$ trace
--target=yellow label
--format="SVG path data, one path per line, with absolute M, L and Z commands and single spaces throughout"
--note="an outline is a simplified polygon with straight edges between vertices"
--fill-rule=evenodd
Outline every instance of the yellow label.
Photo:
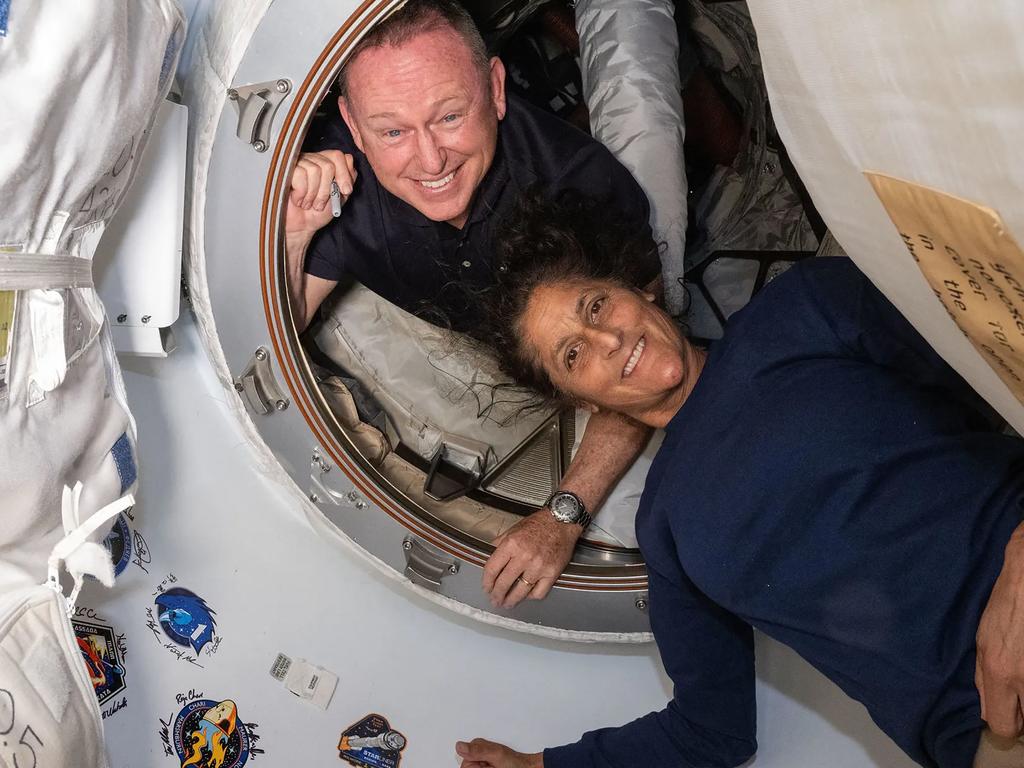
M 13 335 L 13 328 L 17 291 L 0 291 L 0 385 L 6 383 L 8 362 Z
M 997 213 L 990 208 L 917 184 L 880 173 L 866 172 L 867 177 L 896 227 L 906 247 L 950 316 L 1019 400 L 1024 403 L 1024 255 Z
M 1024 404 L 1024 252 L 1007 231 L 998 213 L 988 207 L 926 187 L 875 172 L 865 172 L 866 176 L 882 202 L 905 244 L 938 298 L 954 321 L 1019 400 Z

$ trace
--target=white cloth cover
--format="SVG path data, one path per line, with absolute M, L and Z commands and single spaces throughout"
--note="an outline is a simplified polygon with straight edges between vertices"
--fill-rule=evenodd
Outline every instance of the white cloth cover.
M 0 731 L 10 730 L 4 738 L 8 746 L 0 752 L 0 768 L 39 766 L 99 768 L 107 765 L 98 704 L 60 594 L 45 585 L 19 589 L 0 596 Z
M 686 308 L 682 282 L 687 221 L 687 184 L 683 146 L 685 135 L 679 66 L 679 44 L 674 17 L 674 0 L 579 0 L 574 11 L 579 35 L 582 82 L 593 134 L 629 169 L 645 191 L 651 205 L 651 223 L 656 241 L 666 243 L 661 255 L 666 306 L 674 315 Z
M 0 248 L 15 261 L 18 254 L 63 254 L 90 261 L 104 228 L 127 189 L 155 111 L 167 92 L 184 30 L 180 11 L 171 0 L 127 3 L 14 3 L 11 8 L 8 33 L 0 45 L 0 89 L 7 105 L 0 115 L 0 195 L 6 210 L 0 225 Z M 59 512 L 62 487 L 83 481 L 81 519 L 68 521 L 71 528 L 134 486 L 134 429 L 123 395 L 119 367 L 105 336 L 103 308 L 93 288 L 50 290 L 41 288 L 17 292 L 6 386 L 0 388 L 0 493 L 5 521 L 0 530 L 0 588 L 39 583 L 44 577 L 48 552 L 65 531 Z
M 86 574 L 112 586 L 113 566 L 101 543 L 112 516 L 129 504 L 136 483 L 135 432 L 101 304 L 93 287 L 49 289 L 60 282 L 12 280 L 10 269 L 26 254 L 91 260 L 98 240 L 129 185 L 156 109 L 168 91 L 184 30 L 182 14 L 171 0 L 77 3 L 16 1 L 9 11 L 7 36 L 0 41 L 0 90 L 6 101 L 0 117 L 0 196 L 6 209 L 0 225 L 0 309 L 11 347 L 0 350 L 0 510 L 0 731 L 8 734 L 0 765 L 105 767 L 100 714 L 67 613 Z M 70 604 L 61 596 L 57 573 L 62 562 L 76 581 Z
M 997 210 L 1015 241 L 1024 243 L 1024 165 L 1020 161 L 1024 101 L 1024 6 L 1017 0 L 996 0 L 979 4 L 959 0 L 937 4 L 928 0 L 867 0 L 853 4 L 842 0 L 750 0 L 749 7 L 757 32 L 765 79 L 777 128 L 803 181 L 828 227 L 847 253 L 935 348 L 1019 431 L 1024 430 L 1024 409 L 953 324 L 905 248 L 895 227 L 863 173 L 874 170 L 961 197 Z
M 504 457 L 528 437 L 550 414 L 545 412 L 519 415 L 523 403 L 531 399 L 530 395 L 515 387 L 500 372 L 495 361 L 483 355 L 467 354 L 458 344 L 458 335 L 442 330 L 406 312 L 358 284 L 331 302 L 315 337 L 318 345 L 333 361 L 362 384 L 387 413 L 403 442 L 426 459 L 431 457 L 444 439 L 445 433 L 466 437 L 490 446 L 496 458 Z
M 49 558 L 47 583 L 28 588 L 18 588 L 0 595 L 0 734 L 4 734 L 4 751 L 0 753 L 0 768 L 8 768 L 8 755 L 14 768 L 28 765 L 102 767 L 107 766 L 100 714 L 93 686 L 84 666 L 70 619 L 85 574 L 97 577 L 107 587 L 113 586 L 113 567 L 105 549 L 89 539 L 135 501 L 129 493 L 101 509 L 57 543 Z M 73 488 L 63 488 L 62 515 L 67 519 L 76 517 L 83 487 L 80 482 Z M 75 586 L 69 599 L 65 599 L 59 581 L 61 563 L 74 575 Z

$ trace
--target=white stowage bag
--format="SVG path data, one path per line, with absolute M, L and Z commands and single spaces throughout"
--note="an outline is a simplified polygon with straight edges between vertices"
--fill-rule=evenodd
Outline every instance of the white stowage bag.
M 466 352 L 456 343 L 457 334 L 444 331 L 386 301 L 358 283 L 328 305 L 316 337 L 318 347 L 346 372 L 357 379 L 388 415 L 402 441 L 428 460 L 449 435 L 465 436 L 488 446 L 498 459 L 508 455 L 551 415 L 547 411 L 521 415 L 522 406 L 531 396 L 514 387 L 499 370 L 496 362 L 480 354 Z
M 18 765 L 74 766 L 85 768 L 105 765 L 98 711 L 67 616 L 84 575 L 112 585 L 113 569 L 102 543 L 113 516 L 130 504 L 137 479 L 134 430 L 102 306 L 91 283 L 91 259 L 103 230 L 122 199 L 141 155 L 155 111 L 168 91 L 184 32 L 184 18 L 173 0 L 68 3 L 55 0 L 18 1 L 0 11 L 0 89 L 5 103 L 0 115 L 0 198 L 5 205 L 0 227 L 0 568 L 0 732 L 9 733 L 0 766 L 16 757 Z M 62 567 L 76 584 L 69 601 L 63 595 L 59 577 Z
M 1018 0 L 994 0 L 985 3 L 875 0 L 853 3 L 842 0 L 749 0 L 750 13 L 756 28 L 764 75 L 778 131 L 816 207 L 839 244 L 946 360 L 1019 431 L 1024 429 L 1024 408 L 953 324 L 908 251 L 864 172 L 880 172 L 997 210 L 1007 231 L 1019 242 L 1024 242 L 1024 165 L 1020 161 L 1024 101 L 1024 5 Z

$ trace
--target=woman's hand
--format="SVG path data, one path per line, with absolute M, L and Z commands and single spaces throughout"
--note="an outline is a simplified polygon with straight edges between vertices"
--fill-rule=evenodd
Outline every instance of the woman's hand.
M 1024 701 L 1024 523 L 1016 529 L 1006 548 L 1003 568 L 996 582 L 978 627 L 975 682 L 981 699 L 981 716 L 996 735 L 1004 737 L 1018 737 L 1024 730 L 1024 713 L 1021 706 Z
M 543 753 L 526 754 L 517 752 L 503 745 L 483 739 L 478 738 L 468 742 L 456 742 L 456 752 L 462 760 L 460 768 L 543 768 Z
M 524 599 L 544 599 L 570 560 L 582 530 L 578 525 L 571 525 L 557 521 L 546 507 L 523 519 L 494 539 L 495 550 L 485 565 L 482 580 L 483 589 L 489 596 L 493 605 L 505 608 L 512 608 Z

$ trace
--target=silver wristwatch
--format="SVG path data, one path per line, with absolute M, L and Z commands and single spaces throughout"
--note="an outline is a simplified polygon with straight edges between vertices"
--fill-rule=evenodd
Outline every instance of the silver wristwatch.
M 574 493 L 566 491 L 556 491 L 549 499 L 546 504 L 554 518 L 560 522 L 570 524 L 580 524 L 585 530 L 590 524 L 592 519 L 581 499 Z

